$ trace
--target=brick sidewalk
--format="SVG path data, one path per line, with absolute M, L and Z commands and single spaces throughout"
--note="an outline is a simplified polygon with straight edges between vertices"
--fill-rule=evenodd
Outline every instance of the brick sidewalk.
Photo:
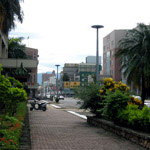
M 104 130 L 100 128 L 92 127 L 87 124 L 86 120 L 80 118 L 60 109 L 58 109 L 48 106 L 48 110 L 45 112 L 38 110 L 40 111 L 35 111 L 29 112 L 29 117 L 31 132 L 30 130 L 31 138 L 31 144 L 32 150 L 143 150 L 145 149 L 141 147 L 124 139 Z

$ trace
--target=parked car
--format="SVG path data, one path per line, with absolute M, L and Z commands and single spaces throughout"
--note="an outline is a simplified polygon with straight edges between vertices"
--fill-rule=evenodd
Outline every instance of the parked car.
M 64 96 L 60 95 L 59 98 L 60 100 L 64 100 Z

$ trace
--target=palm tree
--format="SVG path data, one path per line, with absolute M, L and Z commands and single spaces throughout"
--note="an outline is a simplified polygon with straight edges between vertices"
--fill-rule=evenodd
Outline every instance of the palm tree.
M 144 101 L 146 97 L 146 88 L 149 86 L 150 82 L 149 80 L 150 76 L 150 28 L 149 24 L 148 26 L 144 24 L 141 23 L 137 25 L 137 27 L 127 32 L 124 38 L 119 41 L 119 49 L 117 53 L 116 52 L 116 57 L 118 57 L 120 58 L 121 66 L 121 71 L 123 68 L 124 72 L 124 76 L 126 77 L 128 83 L 131 84 L 131 82 L 132 82 L 138 86 L 141 90 L 141 97 L 144 105 Z
M 7 34 L 9 31 L 15 27 L 15 21 L 16 19 L 20 21 L 22 24 L 23 18 L 23 13 L 21 9 L 20 2 L 22 0 L 0 0 L 0 29 L 2 32 Z
M 25 51 L 24 53 L 25 47 L 25 45 L 21 43 L 23 39 L 23 37 L 18 37 L 20 38 L 11 38 L 9 39 L 8 48 L 8 58 L 21 58 L 26 59 L 27 57 Z

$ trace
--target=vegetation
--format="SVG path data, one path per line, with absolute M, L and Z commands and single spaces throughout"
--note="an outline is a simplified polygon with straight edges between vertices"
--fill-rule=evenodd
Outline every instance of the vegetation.
M 76 97 L 82 100 L 81 104 L 81 108 L 84 109 L 90 109 L 91 111 L 92 112 L 98 115 L 97 113 L 97 109 L 101 107 L 99 93 L 100 86 L 96 84 L 92 83 L 87 86 L 85 87 L 79 87 L 74 90 L 75 92 L 75 97 Z
M 92 84 L 86 87 L 81 87 L 76 89 L 75 93 L 77 97 L 81 99 L 81 108 L 88 109 L 92 112 L 98 117 L 99 117 L 112 121 L 116 124 L 123 125 L 123 126 L 142 131 L 149 132 L 150 132 L 149 125 L 150 127 L 150 110 L 147 106 L 141 107 L 144 105 L 142 101 L 137 98 L 134 98 L 129 91 L 129 87 L 121 82 L 116 82 L 111 78 L 108 78 L 104 79 L 103 85 L 99 86 L 95 84 Z
M 150 108 L 149 108 L 146 106 L 145 106 L 141 109 L 139 109 L 137 105 L 136 105 L 131 104 L 127 105 L 126 109 L 123 110 L 119 112 L 117 117 L 119 121 L 120 122 L 117 122 L 123 126 L 129 127 L 136 130 L 148 132 L 150 133 L 150 127 L 149 129 L 150 123 Z
M 9 39 L 8 48 L 8 58 L 23 58 L 23 59 L 27 58 L 27 56 L 25 52 L 24 53 L 25 48 L 25 44 L 22 44 L 23 37 L 18 37 L 20 38 L 11 38 Z
M 126 78 L 128 83 L 131 84 L 131 82 L 132 82 L 141 89 L 141 97 L 144 105 L 144 101 L 146 97 L 146 88 L 150 87 L 150 80 L 149 82 L 150 74 L 150 58 L 149 60 L 150 54 L 150 28 L 149 24 L 148 26 L 144 24 L 141 23 L 137 25 L 137 27 L 127 32 L 125 37 L 119 42 L 119 50 L 116 54 L 116 57 L 119 57 L 121 62 L 121 69 L 125 70 L 124 71 L 124 75 Z
M 27 111 L 26 101 L 27 99 L 27 95 L 23 88 L 23 85 L 18 81 L 11 77 L 6 78 L 5 76 L 1 75 L 2 68 L 0 65 L 0 98 L 1 96 L 0 103 L 0 149 L 19 149 L 19 141 L 21 134 L 23 122 Z
M 58 103 L 60 99 L 57 97 L 55 99 L 56 104 L 57 103 Z
M 0 149 L 9 149 L 14 150 L 14 149 L 18 150 L 19 148 L 19 140 L 21 136 L 22 129 L 23 123 L 27 110 L 26 104 L 25 102 L 21 102 L 17 104 L 17 110 L 15 114 L 13 115 L 15 116 L 1 115 L 0 116 L 0 120 L 1 118 L 0 125 Z
M 69 77 L 67 73 L 64 73 L 63 77 L 63 81 L 69 81 Z
M 119 90 L 117 90 L 113 92 L 107 91 L 105 98 L 103 101 L 103 109 L 100 110 L 101 113 L 102 111 L 102 116 L 107 119 L 110 120 L 115 121 L 113 122 L 118 122 L 118 114 L 120 111 L 125 109 L 128 104 L 129 100 L 130 102 L 130 98 L 128 94 L 129 93 L 124 93 Z
M 23 13 L 21 9 L 20 2 L 22 0 L 1 0 L 0 3 L 0 29 L 2 32 L 7 34 L 9 31 L 15 27 L 15 23 L 16 19 L 20 22 L 22 23 L 23 21 Z

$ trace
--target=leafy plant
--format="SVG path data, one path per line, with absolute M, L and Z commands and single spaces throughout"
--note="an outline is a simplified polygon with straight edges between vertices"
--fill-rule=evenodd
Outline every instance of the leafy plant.
M 125 126 L 127 126 L 133 129 L 139 130 L 141 131 L 150 132 L 150 127 L 149 129 L 150 123 L 150 108 L 149 108 L 146 106 L 145 106 L 141 109 L 139 109 L 137 105 L 129 104 L 126 108 L 125 110 L 120 111 L 119 115 L 118 113 L 118 118 L 121 124 Z
M 17 110 L 14 116 L 9 116 L 7 115 L 3 116 L 3 119 L 0 125 L 0 149 L 19 149 L 19 140 L 21 135 L 23 123 L 27 110 L 27 107 L 25 102 L 20 102 L 22 103 L 18 103 L 17 107 L 16 111 Z M 1 115 L 0 118 L 2 117 Z
M 130 99 L 129 95 L 127 94 L 129 93 L 123 93 L 119 90 L 117 90 L 114 92 L 107 91 L 106 93 L 105 100 L 103 100 L 103 108 L 100 110 L 98 111 L 101 111 L 103 116 L 106 118 L 115 122 L 118 120 L 117 115 L 118 117 L 118 112 L 121 112 L 119 111 L 125 109 L 128 104 L 128 102 Z
M 90 109 L 91 111 L 92 112 L 98 115 L 97 113 L 97 109 L 101 107 L 100 105 L 100 101 L 99 92 L 100 86 L 93 83 L 89 84 L 88 86 L 84 87 L 80 87 L 75 89 L 75 97 L 79 98 L 81 101 L 81 108 L 86 109 Z
M 55 99 L 56 104 L 57 103 L 58 103 L 60 99 L 57 97 Z

